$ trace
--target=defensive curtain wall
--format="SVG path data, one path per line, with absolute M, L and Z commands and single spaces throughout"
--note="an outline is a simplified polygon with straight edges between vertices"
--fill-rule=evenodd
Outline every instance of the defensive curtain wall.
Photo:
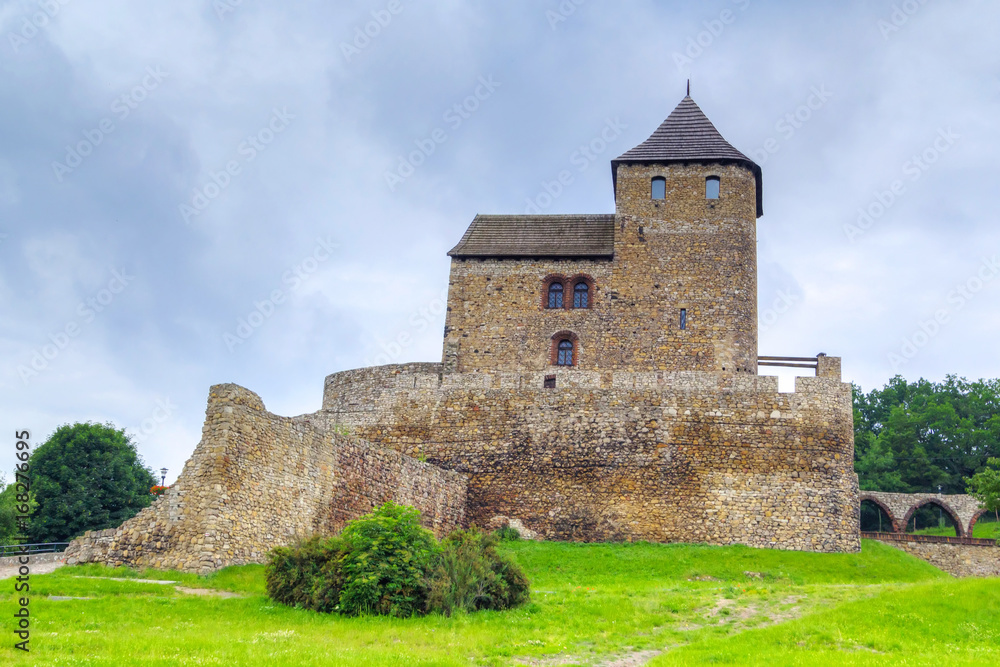
M 315 534 L 334 534 L 349 521 L 390 500 L 419 508 L 425 526 L 441 536 L 465 523 L 466 477 L 347 436 L 323 412 L 289 419 L 268 413 L 258 395 L 235 385 L 221 385 L 211 388 L 202 439 L 174 485 L 152 505 L 116 529 L 88 533 L 73 542 L 65 553 L 69 564 L 89 562 L 207 572 L 229 565 L 263 562 L 269 549 Z
M 328 376 L 322 414 L 366 440 L 469 476 L 467 519 L 484 526 L 512 518 L 544 538 L 581 541 L 618 540 L 682 541 L 821 551 L 858 551 L 858 480 L 853 470 L 853 429 L 850 385 L 840 382 L 840 359 L 820 356 L 818 377 L 797 377 L 795 393 L 778 393 L 777 378 L 736 373 L 680 372 L 599 372 L 553 369 L 538 372 L 445 373 L 442 364 L 415 364 L 367 368 Z M 556 388 L 545 388 L 545 379 L 554 376 Z

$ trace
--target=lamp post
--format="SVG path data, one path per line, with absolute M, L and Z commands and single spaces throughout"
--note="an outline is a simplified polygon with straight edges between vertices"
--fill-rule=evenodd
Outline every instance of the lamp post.
M 166 468 L 161 468 L 160 472 L 161 474 L 161 486 L 165 486 L 165 477 L 167 473 L 168 469 Z

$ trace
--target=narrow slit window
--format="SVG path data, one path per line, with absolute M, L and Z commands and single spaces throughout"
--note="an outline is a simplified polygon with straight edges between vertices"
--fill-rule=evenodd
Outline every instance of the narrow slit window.
M 575 285 L 574 292 L 574 302 L 573 307 L 577 309 L 584 309 L 589 308 L 589 285 L 585 282 L 581 281 Z
M 558 282 L 554 282 L 549 286 L 548 293 L 548 309 L 556 309 L 563 308 L 564 289 L 562 284 Z
M 706 179 L 706 199 L 715 200 L 720 199 L 720 178 L 716 176 L 711 176 Z
M 680 309 L 680 318 L 679 323 L 681 331 L 687 328 L 687 309 Z
M 557 365 L 562 366 L 573 366 L 574 347 L 574 343 L 569 340 L 563 340 L 558 343 Z
M 666 197 L 666 180 L 662 177 L 656 177 L 652 179 L 651 186 L 651 196 L 653 200 L 664 200 Z

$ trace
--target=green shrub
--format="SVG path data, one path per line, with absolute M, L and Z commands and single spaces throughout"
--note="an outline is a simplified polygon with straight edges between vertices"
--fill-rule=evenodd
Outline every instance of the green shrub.
M 408 617 L 425 610 L 427 588 L 426 575 L 439 549 L 433 534 L 420 525 L 418 510 L 389 502 L 373 512 L 349 523 L 340 536 L 351 547 L 343 561 L 344 584 L 340 595 L 340 612 L 351 615 L 374 614 Z
M 509 525 L 496 529 L 495 534 L 500 541 L 517 541 L 521 539 L 520 532 L 515 528 Z
M 323 538 L 315 537 L 291 547 L 277 548 L 271 551 L 265 570 L 267 591 L 270 598 L 280 603 L 326 613 L 334 611 L 338 605 L 343 584 L 343 561 L 351 546 L 339 538 Z
M 507 557 L 497 552 L 496 547 L 499 540 L 496 534 L 484 533 L 474 528 L 466 531 L 455 531 L 442 541 L 441 550 L 430 576 L 427 604 L 428 611 L 438 611 L 450 616 L 454 611 L 502 610 L 514 607 L 529 600 L 529 582 L 519 567 Z
M 455 611 L 500 610 L 511 608 L 528 600 L 529 584 L 521 569 L 507 557 L 497 552 L 498 537 L 475 529 L 454 532 L 439 545 L 432 534 L 421 526 L 417 510 L 390 502 L 349 524 L 337 538 L 310 538 L 291 547 L 276 548 L 270 552 L 265 572 L 268 597 L 280 603 L 326 613 L 337 611 L 350 615 L 374 614 L 407 617 L 427 611 L 437 611 L 450 615 Z

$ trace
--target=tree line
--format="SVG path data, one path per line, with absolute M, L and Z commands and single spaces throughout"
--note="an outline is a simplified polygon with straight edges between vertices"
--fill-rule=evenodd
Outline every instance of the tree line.
M 942 382 L 932 382 L 924 379 L 908 382 L 898 375 L 881 388 L 865 394 L 858 385 L 853 386 L 855 446 L 855 467 L 862 490 L 913 493 L 965 494 L 969 478 L 988 469 L 989 458 L 1000 458 L 1000 379 L 971 381 L 951 375 Z

